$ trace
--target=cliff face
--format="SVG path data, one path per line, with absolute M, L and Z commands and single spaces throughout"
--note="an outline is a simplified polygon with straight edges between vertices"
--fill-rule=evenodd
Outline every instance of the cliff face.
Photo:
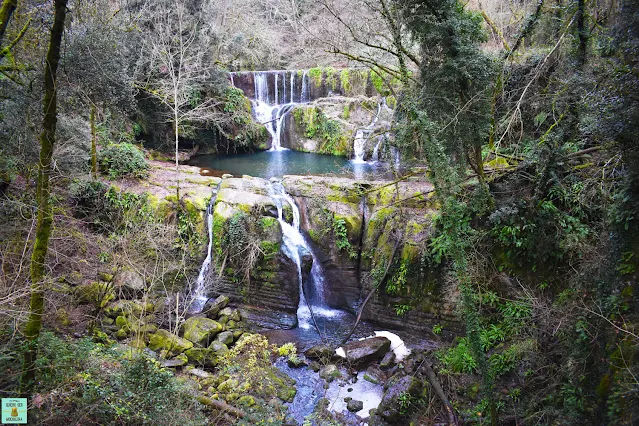
M 432 185 L 424 181 L 393 183 L 330 177 L 306 176 L 285 176 L 281 183 L 299 208 L 301 229 L 313 248 L 324 274 L 324 293 L 327 306 L 356 313 L 369 293 L 375 288 L 375 292 L 363 311 L 363 319 L 382 327 L 411 330 L 422 333 L 428 332 L 438 323 L 451 333 L 461 330 L 453 315 L 456 292 L 454 285 L 446 282 L 439 266 L 427 263 L 428 241 L 432 231 L 432 218 L 438 207 L 431 201 Z M 277 220 L 277 207 L 270 190 L 271 183 L 263 179 L 246 176 L 242 178 L 227 178 L 222 181 L 213 210 L 214 249 L 219 278 L 210 295 L 228 294 L 249 320 L 265 328 L 293 328 L 297 323 L 296 312 L 300 297 L 298 275 L 295 263 L 282 253 L 282 229 Z M 240 242 L 240 247 L 229 246 L 231 240 Z M 284 217 L 291 217 L 290 209 L 284 211 Z

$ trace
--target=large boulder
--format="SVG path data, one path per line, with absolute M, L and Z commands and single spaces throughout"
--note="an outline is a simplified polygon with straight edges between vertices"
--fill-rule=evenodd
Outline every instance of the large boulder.
M 367 364 L 374 361 L 381 360 L 390 349 L 391 341 L 385 337 L 374 337 L 362 340 L 350 342 L 343 346 L 344 351 L 348 362 L 354 366 L 359 366 Z
M 215 336 L 217 334 L 223 330 L 223 326 L 219 323 L 209 318 L 202 317 L 196 316 L 198 317 L 192 317 L 186 320 L 182 326 L 183 337 L 188 340 L 199 346 L 208 346 Z
M 185 351 L 185 354 L 188 358 L 189 362 L 199 366 L 212 367 L 216 366 L 219 358 L 216 353 L 212 349 L 204 348 L 192 348 Z
M 157 332 L 151 335 L 148 347 L 154 351 L 163 350 L 175 354 L 181 353 L 193 347 L 193 343 L 187 339 L 181 338 L 163 329 L 159 329 Z

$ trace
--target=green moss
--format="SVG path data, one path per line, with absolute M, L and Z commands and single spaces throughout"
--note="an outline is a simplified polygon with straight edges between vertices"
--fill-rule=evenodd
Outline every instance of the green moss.
M 280 252 L 280 245 L 278 242 L 266 241 L 262 241 L 260 244 L 260 248 L 261 248 L 264 254 L 265 259 L 268 259 L 274 256 Z
M 342 115 L 341 115 L 344 120 L 348 120 L 350 116 L 350 104 L 346 103 L 343 108 Z
M 329 66 L 329 67 L 324 68 L 325 82 L 327 86 L 331 88 L 334 92 L 337 88 L 337 70 Z
M 308 71 L 308 75 L 313 81 L 316 86 L 321 86 L 322 82 L 323 71 L 321 67 L 316 67 L 309 70 Z
M 343 69 L 340 73 L 340 80 L 342 91 L 344 95 L 350 94 L 352 90 L 352 85 L 350 80 L 349 71 L 348 69 Z
M 350 147 L 349 141 L 347 136 L 343 134 L 340 124 L 335 120 L 328 118 L 319 108 L 312 106 L 308 107 L 298 107 L 293 111 L 293 115 L 296 125 L 302 129 L 306 138 L 320 141 L 320 146 L 317 153 L 344 156 L 347 154 Z

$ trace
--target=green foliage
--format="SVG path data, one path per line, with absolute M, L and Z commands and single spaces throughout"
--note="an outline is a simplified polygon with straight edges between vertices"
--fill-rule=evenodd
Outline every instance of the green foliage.
M 350 81 L 349 70 L 347 69 L 343 69 L 340 73 L 340 81 L 342 90 L 345 95 L 349 94 L 352 90 L 352 86 Z
M 348 251 L 352 247 L 348 239 L 348 232 L 345 219 L 341 218 L 337 218 L 333 220 L 333 229 L 335 238 L 335 242 L 337 247 L 340 251 L 344 250 Z
M 412 306 L 408 304 L 395 304 L 394 308 L 396 315 L 401 316 L 405 315 L 407 313 L 412 310 Z
M 326 85 L 332 90 L 335 91 L 337 88 L 337 70 L 332 67 L 328 67 L 324 68 L 325 80 Z
M 144 156 L 138 148 L 129 143 L 123 143 L 119 144 L 110 144 L 99 152 L 98 157 L 100 167 L 103 172 L 107 173 L 110 179 L 118 179 L 126 177 L 140 178 L 140 179 L 148 177 L 149 166 L 144 158 Z
M 295 344 L 290 342 L 286 343 L 278 348 L 278 352 L 279 356 L 286 356 L 295 355 L 297 352 L 297 348 Z
M 396 295 L 406 288 L 408 271 L 409 266 L 408 261 L 404 260 L 401 263 L 397 271 L 390 280 L 389 279 L 386 285 L 386 293 L 390 295 Z
M 327 118 L 325 114 L 318 108 L 314 107 L 299 107 L 293 110 L 293 114 L 296 124 L 300 126 L 304 131 L 305 136 L 310 139 L 319 140 L 321 144 L 317 152 L 324 154 L 339 155 L 346 155 L 349 148 L 348 139 L 342 132 L 340 124 L 335 120 Z
M 477 364 L 471 352 L 469 344 L 468 338 L 464 337 L 465 338 L 460 338 L 457 344 L 443 352 L 439 352 L 438 355 L 439 360 L 443 363 L 446 369 L 454 373 L 465 373 L 469 374 L 474 372 L 477 367 Z
M 438 335 L 443 331 L 443 327 L 439 324 L 437 324 L 433 326 L 432 330 L 433 334 Z
M 40 352 L 37 364 L 38 383 L 36 391 L 43 399 L 42 404 L 33 408 L 29 415 L 36 419 L 46 417 L 46 424 L 57 424 L 72 418 L 82 418 L 94 424 L 118 424 L 163 425 L 180 424 L 193 425 L 202 424 L 205 420 L 198 404 L 189 390 L 177 381 L 173 374 L 161 367 L 158 362 L 145 356 L 118 349 L 105 347 L 86 338 L 75 341 L 66 341 L 45 330 L 41 335 L 39 343 Z
M 308 75 L 313 81 L 316 86 L 320 86 L 322 84 L 323 70 L 321 67 L 316 67 L 308 70 Z

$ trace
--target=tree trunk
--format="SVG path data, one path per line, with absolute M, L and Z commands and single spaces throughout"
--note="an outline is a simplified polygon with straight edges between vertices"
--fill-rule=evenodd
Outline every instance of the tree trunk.
M 91 110 L 90 116 L 91 134 L 92 138 L 91 143 L 91 153 L 92 171 L 92 175 L 93 179 L 97 179 L 98 170 L 97 163 L 97 148 L 95 120 L 96 118 L 96 108 L 93 103 Z
M 24 361 L 20 387 L 21 395 L 28 395 L 33 387 L 36 369 L 35 364 L 37 356 L 37 345 L 41 327 L 44 308 L 44 291 L 42 283 L 45 273 L 45 259 L 47 254 L 53 216 L 50 198 L 50 179 L 52 157 L 55 141 L 55 134 L 57 123 L 57 101 L 56 76 L 60 55 L 60 50 L 66 12 L 67 0 L 54 0 L 55 14 L 45 66 L 45 74 L 43 108 L 44 115 L 42 132 L 40 138 L 41 149 L 37 183 L 37 196 L 38 216 L 35 241 L 30 266 L 31 285 L 30 312 L 25 329 L 25 336 L 29 343 L 24 355 Z
M 17 0 L 4 0 L 0 9 L 0 44 L 3 38 L 10 19 L 13 13 L 17 6 Z

